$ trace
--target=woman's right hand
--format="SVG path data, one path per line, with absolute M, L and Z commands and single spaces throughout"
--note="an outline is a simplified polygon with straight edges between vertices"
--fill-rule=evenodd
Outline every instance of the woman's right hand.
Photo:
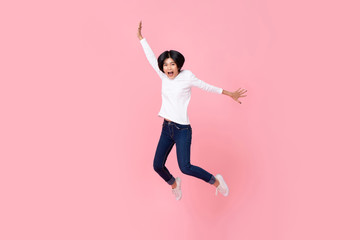
M 139 40 L 142 40 L 143 38 L 141 32 L 142 25 L 142 21 L 140 21 L 138 29 L 137 37 L 138 35 Z

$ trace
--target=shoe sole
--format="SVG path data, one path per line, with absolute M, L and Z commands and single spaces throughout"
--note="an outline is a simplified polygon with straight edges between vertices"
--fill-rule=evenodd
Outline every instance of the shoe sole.
M 228 196 L 229 192 L 229 189 L 223 178 L 220 174 L 217 174 L 216 177 L 219 181 L 220 183 L 221 181 L 220 185 L 222 182 L 222 186 L 223 184 L 226 188 L 227 189 L 226 194 L 222 194 L 225 196 Z
M 177 185 L 179 186 L 180 194 L 180 198 L 175 200 L 180 200 L 182 197 L 181 183 L 181 179 L 178 177 L 175 179 L 179 181 L 176 181 Z

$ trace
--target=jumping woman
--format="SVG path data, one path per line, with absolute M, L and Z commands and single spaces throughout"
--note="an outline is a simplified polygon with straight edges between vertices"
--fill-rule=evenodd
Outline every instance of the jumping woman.
M 162 130 L 155 154 L 153 165 L 155 171 L 172 187 L 172 191 L 175 196 L 176 200 L 180 200 L 182 196 L 181 187 L 181 179 L 178 177 L 174 178 L 165 165 L 168 156 L 175 143 L 178 164 L 182 173 L 201 179 L 206 182 L 213 185 L 216 189 L 216 196 L 219 192 L 225 196 L 229 194 L 229 189 L 222 176 L 218 174 L 215 176 L 203 169 L 190 163 L 190 149 L 192 137 L 192 128 L 188 117 L 187 110 L 190 100 L 192 87 L 197 87 L 205 91 L 229 96 L 237 102 L 241 103 L 237 98 L 247 96 L 242 94 L 248 91 L 240 88 L 234 92 L 229 92 L 218 87 L 213 86 L 199 79 L 190 70 L 181 70 L 185 60 L 184 56 L 179 52 L 172 50 L 163 52 L 158 58 L 156 58 L 146 39 L 142 37 L 141 31 L 142 27 L 142 22 L 140 21 L 137 34 L 146 56 L 150 64 L 162 80 L 162 103 L 160 111 L 158 115 L 164 119 L 162 126 Z

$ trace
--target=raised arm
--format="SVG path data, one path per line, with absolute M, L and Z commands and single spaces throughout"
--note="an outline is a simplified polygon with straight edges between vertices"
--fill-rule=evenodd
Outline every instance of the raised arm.
M 145 54 L 150 64 L 158 74 L 160 76 L 164 73 L 159 69 L 157 59 L 155 55 L 147 42 L 147 40 L 146 39 L 142 37 L 141 31 L 142 27 L 142 21 L 140 21 L 137 35 L 143 48 Z

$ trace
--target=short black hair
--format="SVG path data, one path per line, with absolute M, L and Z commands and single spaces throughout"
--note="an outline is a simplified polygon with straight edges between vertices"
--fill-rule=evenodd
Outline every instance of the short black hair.
M 183 55 L 179 52 L 175 50 L 172 50 L 168 51 L 164 51 L 158 58 L 158 64 L 159 68 L 163 73 L 163 65 L 165 60 L 169 58 L 172 58 L 175 62 L 180 72 L 183 65 L 185 61 L 185 59 Z

